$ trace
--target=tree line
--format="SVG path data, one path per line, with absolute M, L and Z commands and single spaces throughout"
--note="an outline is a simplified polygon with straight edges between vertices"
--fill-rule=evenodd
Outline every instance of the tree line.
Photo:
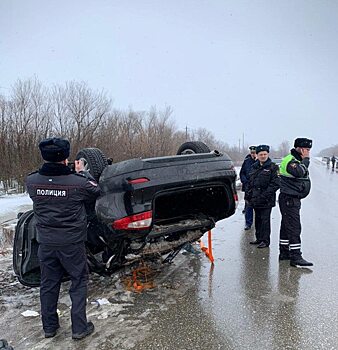
M 150 157 L 170 155 L 176 154 L 177 150 L 182 143 L 192 140 L 205 142 L 210 148 L 228 153 L 234 161 L 242 161 L 247 152 L 247 148 L 241 149 L 216 139 L 211 132 L 203 128 L 196 130 L 178 130 L 172 116 L 173 112 L 170 106 L 160 109 L 152 107 L 147 111 L 136 111 L 131 108 L 124 110 L 115 109 L 111 99 L 105 91 L 95 91 L 82 82 L 68 82 L 62 85 L 44 86 L 36 79 L 19 80 L 13 85 L 8 96 L 0 96 L 0 181 L 5 191 L 17 185 L 21 192 L 24 188 L 24 179 L 28 173 L 39 168 L 42 162 L 41 156 L 37 146 L 42 139 L 55 136 L 67 138 L 71 144 L 71 152 L 70 159 L 74 159 L 76 154 L 81 148 L 90 147 L 100 148 L 103 152 L 115 162 L 138 157 Z M 284 143 L 275 153 L 285 152 L 280 148 L 290 148 Z

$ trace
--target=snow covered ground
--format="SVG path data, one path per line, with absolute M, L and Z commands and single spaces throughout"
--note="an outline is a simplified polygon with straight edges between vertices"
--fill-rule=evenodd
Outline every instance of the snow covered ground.
M 156 327 L 158 320 L 164 317 L 168 309 L 180 302 L 191 288 L 191 281 L 197 278 L 197 270 L 202 263 L 197 255 L 185 253 L 178 256 L 173 263 L 164 265 L 160 261 L 146 264 L 153 287 L 143 293 L 134 292 L 128 281 L 132 281 L 131 268 L 127 267 L 110 277 L 102 277 L 95 274 L 90 274 L 88 296 L 87 317 L 95 323 L 95 334 L 80 343 L 70 342 L 71 335 L 70 308 L 71 303 L 68 293 L 70 282 L 63 283 L 58 305 L 61 329 L 56 337 L 51 339 L 44 339 L 40 317 L 39 288 L 27 288 L 20 284 L 14 274 L 12 266 L 12 248 L 8 245 L 2 249 L 0 244 L 0 339 L 5 338 L 17 350 L 36 349 L 70 349 L 74 350 L 93 349 L 114 349 L 125 350 L 135 348 L 137 343 L 142 342 L 149 334 L 152 327 Z M 33 204 L 27 195 L 10 195 L 0 197 L 0 242 L 1 244 L 1 224 L 15 218 L 18 212 L 30 209 Z
M 32 208 L 32 202 L 27 194 L 15 194 L 11 195 L 6 195 L 0 196 L 0 252 L 4 252 L 4 249 L 11 247 L 13 238 L 12 237 L 12 230 L 14 230 L 16 223 L 17 214 L 20 212 L 24 212 Z
M 8 195 L 0 196 L 0 223 L 2 223 L 7 220 L 13 219 L 15 218 L 17 213 L 24 210 L 27 210 L 32 207 L 32 202 L 28 195 L 26 194 L 19 194 L 17 195 Z

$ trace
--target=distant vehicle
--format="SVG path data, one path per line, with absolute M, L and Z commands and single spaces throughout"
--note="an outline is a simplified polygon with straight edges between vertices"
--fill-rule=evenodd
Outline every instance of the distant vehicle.
M 88 240 L 86 244 L 88 261 L 91 271 L 104 275 L 109 275 L 137 257 L 147 258 L 168 254 L 167 261 L 172 260 L 186 243 L 197 241 L 205 232 L 213 228 L 216 222 L 235 214 L 237 196 L 235 184 L 236 174 L 233 164 L 228 155 L 213 151 L 201 142 L 186 142 L 177 150 L 179 155 L 144 159 L 133 159 L 109 165 L 106 156 L 97 148 L 87 148 L 80 151 L 76 158 L 84 158 L 87 168 L 98 181 L 103 193 L 97 200 L 95 208 L 88 212 Z M 38 244 L 33 211 L 28 211 L 20 216 L 15 233 L 13 255 L 13 268 L 20 282 L 27 286 L 38 286 L 40 282 L 40 268 L 37 256 Z

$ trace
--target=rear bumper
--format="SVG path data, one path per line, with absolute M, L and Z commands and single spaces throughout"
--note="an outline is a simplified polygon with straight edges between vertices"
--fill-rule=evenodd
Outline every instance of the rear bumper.
M 205 232 L 213 228 L 215 224 L 212 220 L 208 219 L 188 219 L 177 222 L 173 224 L 165 225 L 154 225 L 147 237 L 147 241 L 161 236 L 168 236 L 174 234 L 184 233 L 188 231 L 196 231 L 196 230 L 200 231 Z

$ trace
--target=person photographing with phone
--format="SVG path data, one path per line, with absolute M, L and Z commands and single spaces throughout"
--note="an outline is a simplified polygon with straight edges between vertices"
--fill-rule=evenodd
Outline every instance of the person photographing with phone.
M 279 251 L 280 250 L 279 260 L 290 260 L 290 265 L 296 267 L 306 267 L 313 266 L 313 263 L 307 261 L 302 257 L 301 246 L 301 224 L 300 219 L 301 199 L 304 199 L 309 194 L 311 187 L 311 182 L 309 177 L 310 151 L 312 147 L 312 140 L 305 138 L 297 138 L 294 142 L 294 147 L 286 157 L 284 157 L 280 165 L 280 185 L 279 206 L 282 217 L 280 231 Z
M 94 326 L 92 322 L 88 322 L 86 316 L 86 306 L 88 275 L 87 259 L 85 245 L 87 238 L 87 222 L 86 205 L 93 203 L 100 194 L 100 188 L 95 180 L 85 169 L 83 159 L 75 160 L 75 173 L 68 165 L 68 159 L 70 151 L 70 145 L 68 140 L 54 137 L 42 140 L 39 145 L 42 157 L 45 162 L 39 170 L 28 175 L 26 179 L 27 191 L 33 202 L 33 209 L 36 222 L 37 238 L 39 245 L 38 252 L 41 274 L 40 296 L 42 321 L 45 338 L 55 337 L 60 326 L 57 311 L 57 306 L 61 282 L 66 272 L 71 280 L 71 286 L 69 292 L 72 303 L 71 313 L 72 331 L 72 338 L 76 340 L 82 339 L 94 331 Z

